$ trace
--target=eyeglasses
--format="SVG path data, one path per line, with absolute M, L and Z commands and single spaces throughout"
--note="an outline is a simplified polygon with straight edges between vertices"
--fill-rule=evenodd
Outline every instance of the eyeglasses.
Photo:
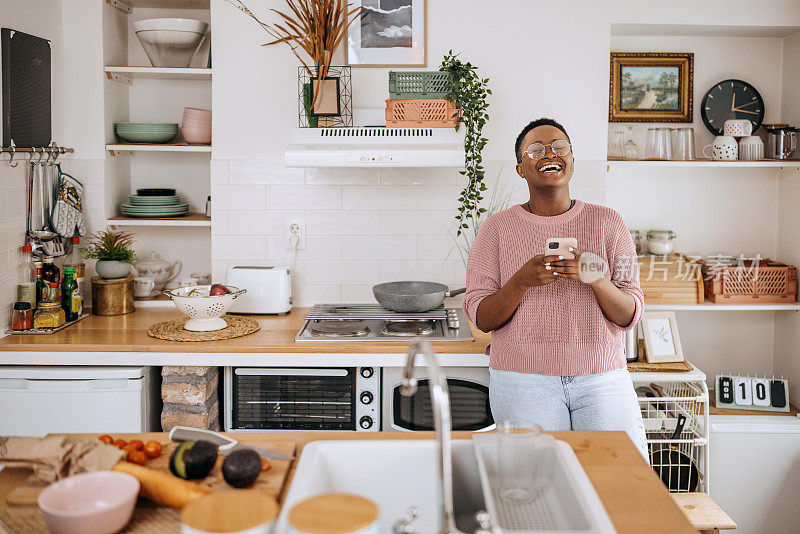
M 535 161 L 545 156 L 547 147 L 551 147 L 553 154 L 557 156 L 565 156 L 569 154 L 571 150 L 571 144 L 567 141 L 562 139 L 558 139 L 549 144 L 543 144 L 539 142 L 535 142 L 528 147 L 525 152 L 531 159 Z

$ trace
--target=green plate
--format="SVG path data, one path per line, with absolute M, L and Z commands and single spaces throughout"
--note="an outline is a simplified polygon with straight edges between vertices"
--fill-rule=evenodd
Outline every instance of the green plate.
M 172 205 L 181 203 L 182 201 L 179 196 L 173 197 L 145 197 L 129 196 L 129 204 L 133 205 L 150 206 L 159 205 L 157 206 L 166 205 Z
M 121 140 L 133 143 L 165 143 L 175 138 L 178 132 L 157 133 L 131 132 L 117 132 L 117 135 Z
M 144 212 L 157 211 L 179 211 L 183 209 L 188 209 L 188 203 L 176 205 L 170 206 L 158 206 L 146 207 L 134 206 L 127 204 L 122 204 L 120 208 L 130 211 L 140 211 Z
M 164 128 L 168 127 L 173 128 L 177 128 L 179 125 L 179 123 L 144 123 L 124 122 L 119 123 L 115 123 L 115 127 L 131 128 L 150 127 L 159 127 Z

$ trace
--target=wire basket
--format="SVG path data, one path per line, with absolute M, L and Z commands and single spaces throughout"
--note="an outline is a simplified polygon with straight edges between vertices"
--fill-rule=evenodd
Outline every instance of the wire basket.
M 415 127 L 438 128 L 453 128 L 456 124 L 457 110 L 449 100 L 386 100 L 386 127 Z
M 708 392 L 704 382 L 670 381 L 651 385 L 660 395 L 653 397 L 638 397 L 647 439 L 650 464 L 670 492 L 681 493 L 699 491 L 707 491 L 708 441 L 708 424 L 707 420 Z M 678 421 L 685 417 L 685 422 L 681 431 L 676 435 Z
M 390 98 L 394 100 L 439 99 L 444 99 L 448 94 L 452 85 L 452 78 L 449 73 L 441 71 L 389 71 L 389 88 Z

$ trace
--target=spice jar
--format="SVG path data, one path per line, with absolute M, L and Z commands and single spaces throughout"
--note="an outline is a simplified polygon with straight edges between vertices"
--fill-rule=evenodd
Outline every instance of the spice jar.
M 673 253 L 675 249 L 674 239 L 678 236 L 671 230 L 653 229 L 647 232 L 647 240 L 648 252 L 652 255 L 668 255 Z
M 12 314 L 12 330 L 19 331 L 32 329 L 33 325 L 33 311 L 29 302 L 25 301 L 15 302 Z
M 33 320 L 33 328 L 56 328 L 65 324 L 65 313 L 59 302 L 52 303 L 50 302 L 44 302 L 39 305 Z
M 635 251 L 637 255 L 641 255 L 642 251 L 642 247 L 641 234 L 639 230 L 629 230 L 631 236 L 635 247 Z
M 45 286 L 42 289 L 41 303 L 58 303 L 60 306 L 61 300 L 61 290 L 57 282 L 47 282 Z

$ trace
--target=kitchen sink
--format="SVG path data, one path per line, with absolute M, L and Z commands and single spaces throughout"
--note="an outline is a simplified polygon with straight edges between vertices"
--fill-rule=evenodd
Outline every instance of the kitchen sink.
M 293 505 L 313 495 L 331 492 L 345 492 L 364 496 L 376 503 L 380 511 L 380 534 L 390 533 L 392 525 L 406 514 L 410 506 L 416 506 L 420 513 L 414 524 L 414 532 L 437 533 L 440 520 L 440 499 L 437 494 L 436 440 L 410 440 L 341 440 L 312 442 L 304 447 L 278 522 L 276 534 L 284 534 L 287 530 L 288 513 Z M 479 473 L 472 440 L 452 440 L 454 507 L 457 529 L 465 533 L 473 533 L 477 528 L 474 515 L 485 508 Z

